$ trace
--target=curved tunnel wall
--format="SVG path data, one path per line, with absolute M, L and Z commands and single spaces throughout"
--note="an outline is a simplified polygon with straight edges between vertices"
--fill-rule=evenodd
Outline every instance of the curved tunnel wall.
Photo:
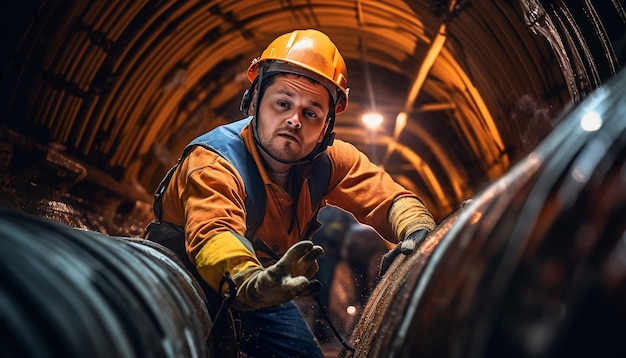
M 555 113 L 571 101 L 578 101 L 620 68 L 623 62 L 619 43 L 625 19 L 622 3 L 615 1 L 608 6 L 595 6 L 586 0 L 569 4 L 525 0 L 506 2 L 452 1 L 452 12 L 440 1 L 294 1 L 290 2 L 232 1 L 95 2 L 77 1 L 31 1 L 7 20 L 5 64 L 2 80 L 2 123 L 45 146 L 54 143 L 87 170 L 87 178 L 108 189 L 114 188 L 130 200 L 150 202 L 153 189 L 188 140 L 208 129 L 241 116 L 237 108 L 241 94 L 248 85 L 242 71 L 275 35 L 297 28 L 314 27 L 326 31 L 339 45 L 350 69 L 351 102 L 347 112 L 338 118 L 337 131 L 339 139 L 357 131 L 353 142 L 367 153 L 389 153 L 383 166 L 423 197 L 438 218 L 445 217 L 457 204 L 500 175 L 550 131 Z M 387 120 L 372 146 L 358 116 L 373 107 L 380 109 Z M 429 68 L 424 65 L 443 23 L 445 27 L 445 42 Z M 393 134 L 397 113 L 408 109 L 408 124 L 397 137 Z M 419 81 L 415 99 L 408 95 Z M 598 46 L 611 51 L 593 51 Z

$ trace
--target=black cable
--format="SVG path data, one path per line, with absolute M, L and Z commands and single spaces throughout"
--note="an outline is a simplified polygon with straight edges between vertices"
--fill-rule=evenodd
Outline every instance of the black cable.
M 222 316 L 229 308 L 231 304 L 234 300 L 236 296 L 236 286 L 234 282 L 230 277 L 229 272 L 225 272 L 219 284 L 219 294 L 221 302 L 218 310 L 215 316 L 214 320 L 215 324 L 219 324 L 220 320 Z M 215 325 L 211 325 L 208 335 L 210 336 Z M 227 292 L 222 291 L 225 284 L 227 288 Z
M 318 306 L 324 317 L 328 323 L 331 329 L 344 348 L 348 350 L 354 355 L 355 349 L 348 344 L 341 335 L 336 328 L 335 328 L 326 312 L 323 307 L 318 294 L 315 294 L 315 297 L 318 304 Z

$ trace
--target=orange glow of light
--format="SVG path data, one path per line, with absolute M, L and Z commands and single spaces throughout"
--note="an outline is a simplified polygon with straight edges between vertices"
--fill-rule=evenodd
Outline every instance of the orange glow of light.
M 371 130 L 373 130 L 377 128 L 382 124 L 383 120 L 383 116 L 377 113 L 367 113 L 362 116 L 362 120 L 365 125 Z

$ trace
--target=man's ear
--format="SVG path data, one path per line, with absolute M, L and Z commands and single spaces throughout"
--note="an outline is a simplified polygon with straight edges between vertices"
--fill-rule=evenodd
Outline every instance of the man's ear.
M 256 105 L 256 101 L 257 91 L 256 87 L 255 87 L 250 98 L 249 110 L 248 111 L 249 115 L 255 115 L 256 111 L 255 112 Z
M 251 87 L 246 90 L 242 96 L 242 99 L 240 105 L 240 110 L 247 116 L 254 114 L 254 106 L 255 97 L 257 90 L 257 83 L 256 78 Z

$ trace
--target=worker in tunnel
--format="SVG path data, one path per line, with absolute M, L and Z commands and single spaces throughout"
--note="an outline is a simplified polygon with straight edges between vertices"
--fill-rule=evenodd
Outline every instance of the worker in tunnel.
M 175 166 L 168 171 L 155 194 L 155 220 L 147 226 L 147 237 L 177 252 L 205 287 L 212 314 L 218 315 L 217 308 L 227 301 L 231 315 L 242 323 L 236 342 L 237 349 L 251 356 L 306 357 L 324 356 L 292 298 L 315 294 L 320 288 L 320 282 L 312 278 L 319 268 L 317 260 L 324 250 L 309 239 L 320 226 L 316 218 L 319 208 L 331 204 L 349 212 L 360 222 L 374 228 L 384 239 L 399 244 L 385 255 L 388 263 L 398 255 L 411 253 L 435 226 L 433 216 L 417 196 L 394 181 L 388 173 L 374 164 L 352 144 L 334 139 L 335 116 L 346 109 L 348 102 L 347 72 L 345 63 L 335 44 L 324 33 L 311 29 L 294 31 L 277 37 L 246 70 L 251 86 L 243 95 L 241 108 L 247 117 L 211 130 L 189 143 Z M 225 282 L 230 284 L 232 295 L 222 294 Z

